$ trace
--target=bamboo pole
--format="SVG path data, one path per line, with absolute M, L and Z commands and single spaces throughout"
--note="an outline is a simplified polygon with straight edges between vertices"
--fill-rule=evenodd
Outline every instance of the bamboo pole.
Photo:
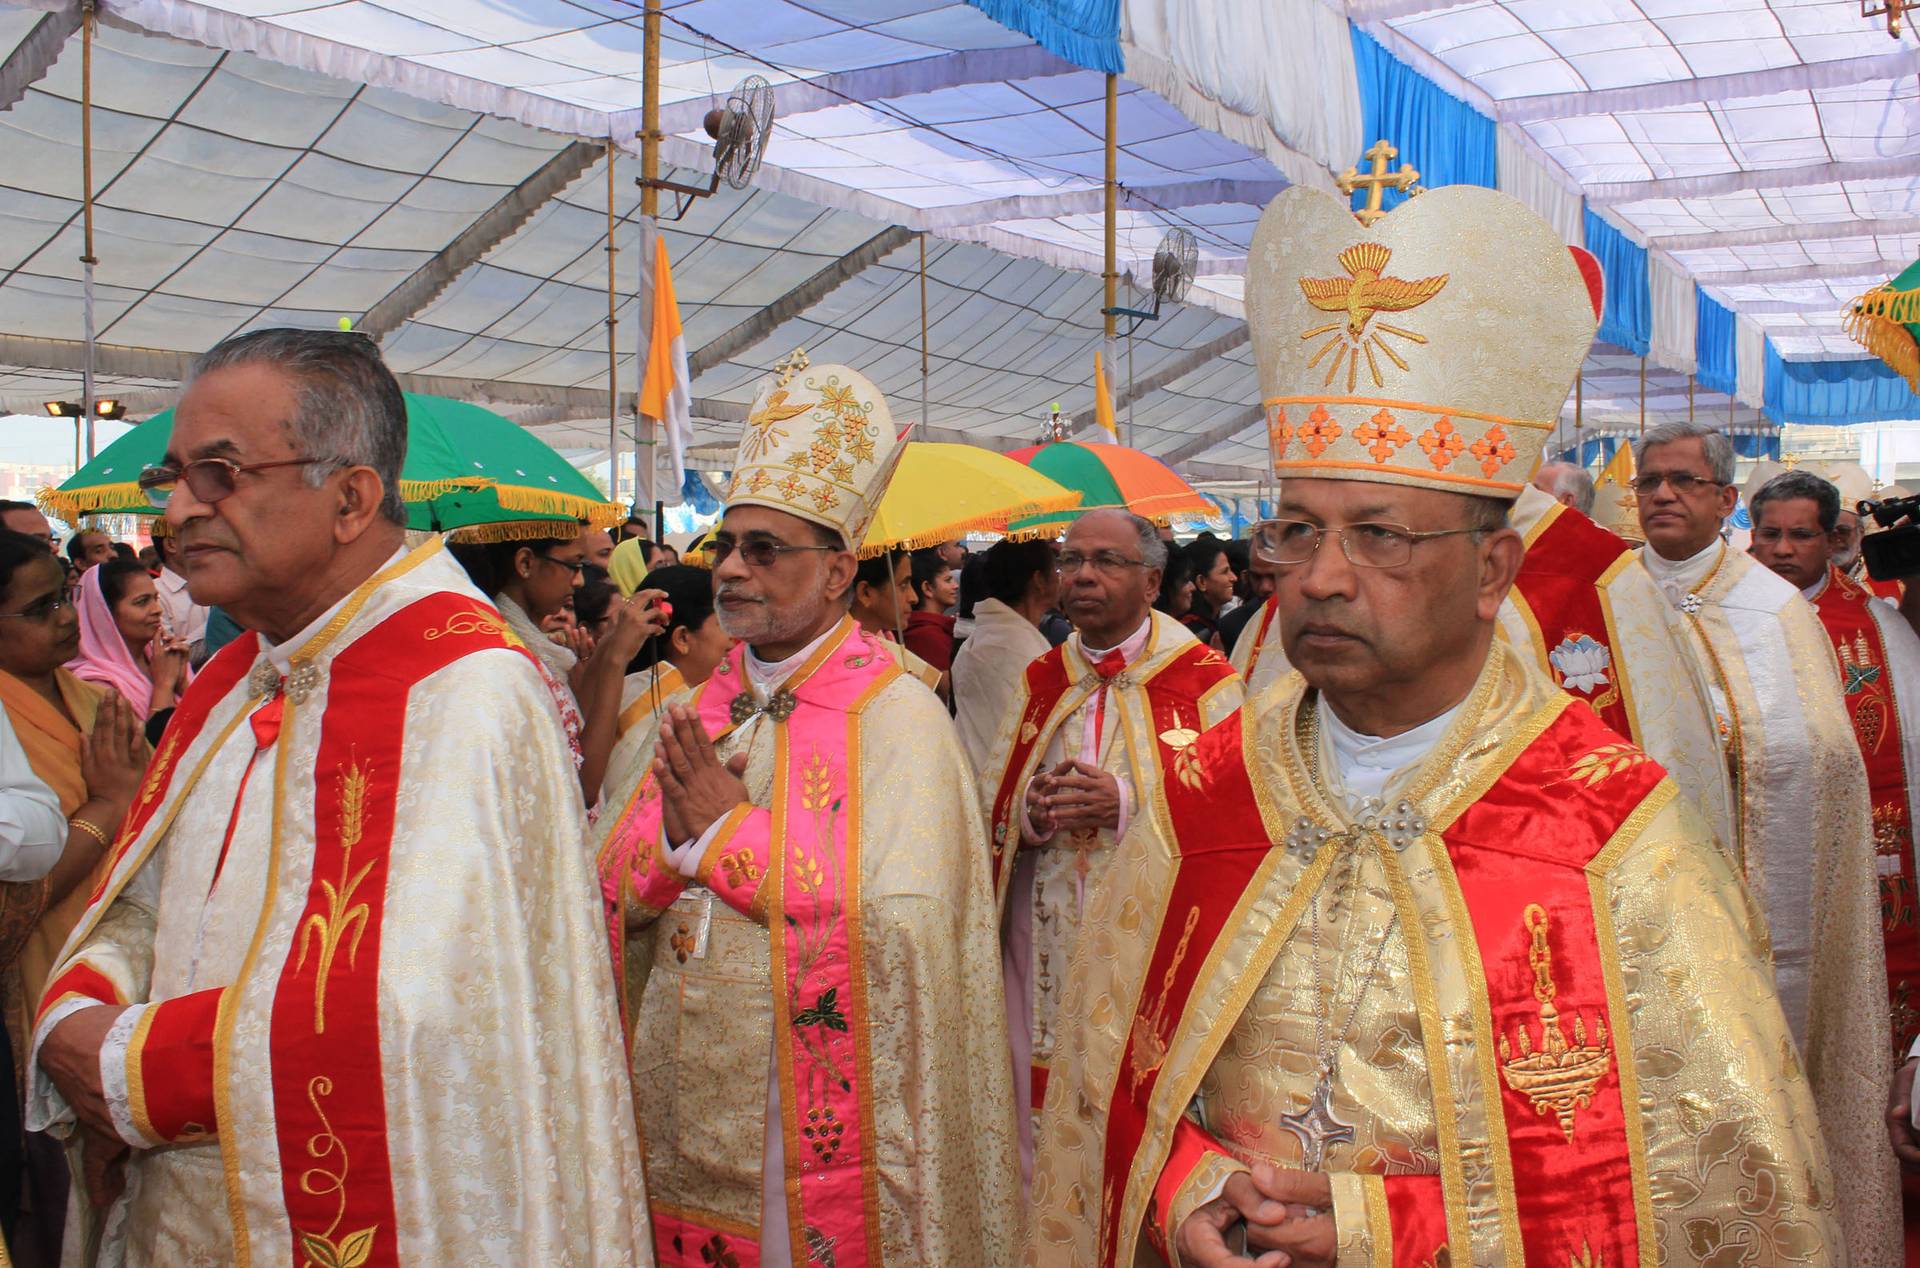
M 1117 306 L 1117 75 L 1110 73 L 1106 76 L 1105 95 L 1105 126 L 1104 265 L 1103 281 L 1104 285 L 1104 339 L 1110 342 L 1116 334 L 1116 319 L 1111 310 Z M 1102 357 L 1107 355 L 1103 346 Z
M 94 246 L 94 187 L 91 131 L 93 38 L 95 26 L 95 0 L 83 0 L 82 111 L 83 219 L 83 297 L 84 343 L 82 406 L 86 456 L 90 460 L 97 451 L 95 384 L 96 329 L 94 306 L 95 255 Z
M 616 264 L 617 247 L 615 242 L 616 216 L 615 168 L 616 150 L 611 134 L 605 146 L 607 209 L 606 239 L 607 341 L 609 425 L 609 497 L 618 502 L 620 493 L 620 474 L 618 470 L 618 408 Z
M 643 86 L 641 152 L 642 168 L 641 212 L 647 232 L 643 234 L 643 246 L 654 253 L 641 262 L 643 270 L 651 270 L 658 251 L 652 236 L 658 232 L 659 191 L 655 183 L 660 177 L 660 77 L 662 0 L 646 0 L 643 23 Z M 641 418 L 636 407 L 635 426 L 635 493 L 637 501 L 644 490 L 646 508 L 651 511 L 658 506 L 657 471 L 658 420 Z M 648 460 L 640 460 L 643 449 Z
M 1688 422 L 1693 422 L 1695 418 L 1695 393 L 1696 381 L 1695 376 L 1690 374 L 1688 378 Z
M 1639 361 L 1639 430 L 1641 435 L 1645 433 L 1646 410 L 1646 395 L 1647 359 L 1643 354 Z

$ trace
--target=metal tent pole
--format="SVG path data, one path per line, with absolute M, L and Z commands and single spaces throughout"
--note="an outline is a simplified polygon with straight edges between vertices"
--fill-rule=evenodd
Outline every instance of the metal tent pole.
M 86 441 L 86 457 L 90 460 L 97 451 L 95 395 L 96 325 L 95 321 L 94 290 L 96 258 L 94 248 L 94 189 L 91 135 L 91 95 L 93 38 L 96 18 L 94 0 L 83 0 L 82 111 L 83 229 L 83 331 L 84 345 L 82 410 Z
M 615 158 L 617 150 L 610 134 L 605 146 L 607 207 L 606 212 L 606 256 L 608 392 L 609 419 L 608 423 L 609 495 L 611 500 L 618 501 L 620 494 L 620 474 L 618 470 L 618 408 L 616 262 Z

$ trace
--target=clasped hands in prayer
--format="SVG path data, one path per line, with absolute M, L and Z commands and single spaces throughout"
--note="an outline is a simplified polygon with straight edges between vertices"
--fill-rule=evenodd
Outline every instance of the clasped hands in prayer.
M 1028 818 L 1039 835 L 1050 836 L 1056 832 L 1119 830 L 1120 792 L 1117 776 L 1082 761 L 1069 760 L 1035 774 L 1028 786 L 1026 798 Z
M 662 791 L 662 824 L 668 843 L 676 847 L 695 841 L 713 825 L 749 799 L 742 777 L 747 763 L 746 753 L 739 753 L 722 763 L 703 724 L 691 706 L 677 703 L 667 707 L 651 770 Z
M 1176 1262 L 1184 1268 L 1332 1268 L 1336 1257 L 1336 1236 L 1331 1213 L 1331 1185 L 1324 1174 L 1288 1170 L 1261 1163 L 1249 1171 L 1236 1172 L 1226 1183 L 1220 1197 L 1198 1209 L 1180 1224 L 1175 1234 Z M 1239 1227 L 1245 1225 L 1244 1255 L 1233 1248 L 1240 1242 Z

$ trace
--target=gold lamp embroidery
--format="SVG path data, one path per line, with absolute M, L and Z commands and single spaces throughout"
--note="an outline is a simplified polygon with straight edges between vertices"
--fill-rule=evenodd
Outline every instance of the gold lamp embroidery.
M 1584 1020 L 1576 1014 L 1573 1020 L 1574 1039 L 1570 1044 L 1560 1024 L 1548 937 L 1549 916 L 1539 904 L 1528 904 L 1522 917 L 1531 939 L 1528 956 L 1535 978 L 1533 991 L 1539 1006 L 1541 1029 L 1537 1048 L 1524 1024 L 1517 1029 L 1518 1057 L 1504 1034 L 1497 1039 L 1504 1079 L 1511 1089 L 1527 1097 L 1537 1114 L 1554 1113 L 1569 1143 L 1575 1138 L 1576 1110 L 1590 1106 L 1599 1083 L 1609 1070 L 1613 1058 L 1604 1021 L 1596 1018 L 1593 1042 L 1588 1042 Z
M 1405 312 L 1423 305 L 1441 292 L 1451 275 L 1443 274 L 1410 281 L 1385 275 L 1393 251 L 1379 242 L 1364 242 L 1347 248 L 1336 257 L 1347 277 L 1301 278 L 1299 284 L 1309 304 L 1324 312 L 1345 314 L 1345 319 L 1318 326 L 1301 333 L 1304 341 L 1326 336 L 1326 341 L 1308 361 L 1309 369 L 1333 351 L 1323 384 L 1331 384 L 1342 365 L 1347 367 L 1347 391 L 1355 390 L 1359 360 L 1364 354 L 1375 387 L 1385 386 L 1375 353 L 1376 349 L 1404 372 L 1409 364 L 1382 338 L 1389 334 L 1421 345 L 1428 342 L 1424 335 L 1378 320 L 1379 314 Z

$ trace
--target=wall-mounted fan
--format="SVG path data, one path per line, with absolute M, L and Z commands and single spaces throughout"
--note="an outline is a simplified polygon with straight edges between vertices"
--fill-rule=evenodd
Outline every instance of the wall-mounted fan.
M 766 78 L 751 74 L 731 91 L 725 105 L 709 111 L 703 122 L 704 129 L 714 142 L 713 155 L 714 173 L 705 188 L 664 179 L 635 181 L 642 186 L 668 190 L 678 195 L 672 220 L 681 220 L 696 200 L 715 194 L 722 181 L 735 190 L 749 186 L 763 159 L 774 117 L 774 93 Z
M 1197 244 L 1191 232 L 1184 228 L 1174 227 L 1168 231 L 1154 254 L 1151 280 L 1152 308 L 1143 310 L 1119 307 L 1101 310 L 1103 314 L 1134 319 L 1125 333 L 1131 334 L 1141 322 L 1159 319 L 1162 303 L 1179 303 L 1190 289 L 1197 264 Z

